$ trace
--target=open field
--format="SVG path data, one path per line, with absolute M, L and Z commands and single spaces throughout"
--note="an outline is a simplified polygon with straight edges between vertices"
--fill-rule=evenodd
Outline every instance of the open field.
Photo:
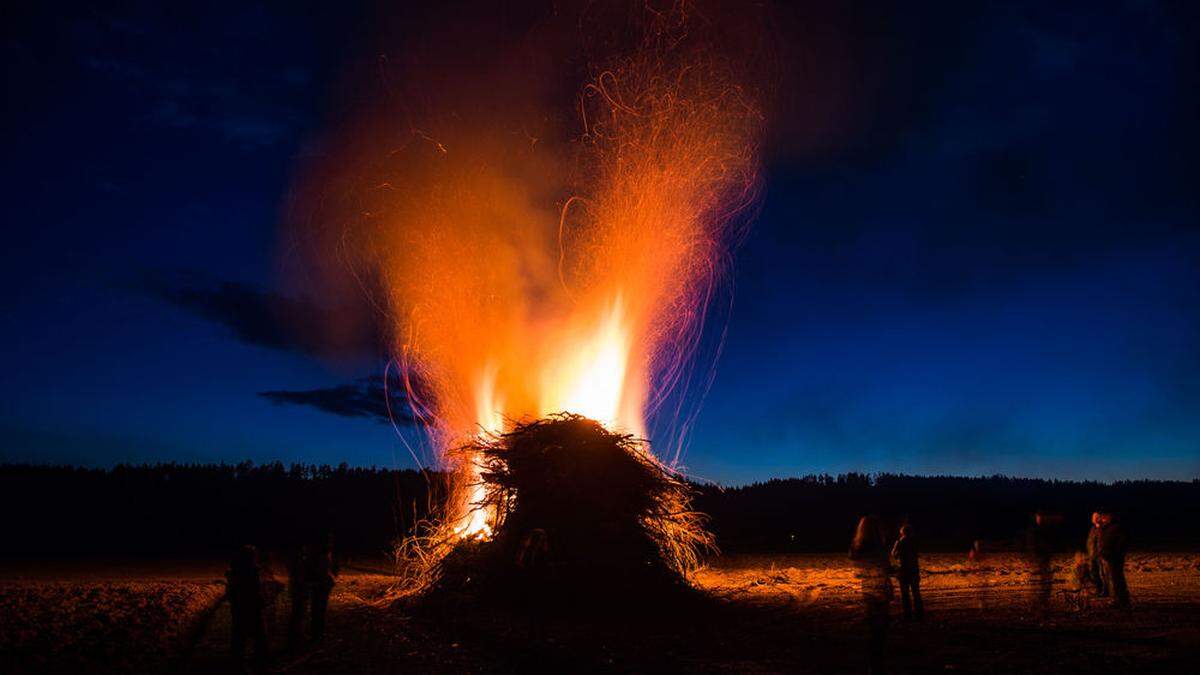
M 569 671 L 780 672 L 864 672 L 865 638 L 854 571 L 840 555 L 728 556 L 697 575 L 705 594 L 674 607 L 652 607 L 631 597 L 627 612 L 532 621 L 525 608 L 484 606 L 450 598 L 421 603 L 378 604 L 393 580 L 374 565 L 350 565 L 331 597 L 329 633 L 324 642 L 290 655 L 282 649 L 287 593 L 278 595 L 268 621 L 272 637 L 271 669 L 278 672 L 493 672 L 550 668 Z M 887 643 L 892 672 L 1062 673 L 1067 672 L 1190 672 L 1200 643 L 1200 554 L 1134 553 L 1127 566 L 1135 607 L 1123 613 L 1096 602 L 1082 611 L 1068 607 L 1060 590 L 1066 587 L 1066 559 L 1056 561 L 1055 590 L 1048 613 L 1031 611 L 1031 577 L 1019 556 L 1004 553 L 970 565 L 959 555 L 932 554 L 925 559 L 922 581 L 928 617 L 922 624 L 902 622 L 896 602 Z M 0 566 L 0 666 L 4 672 L 158 671 L 227 672 L 228 608 L 223 601 L 220 562 L 181 563 L 10 563 Z
M 220 565 L 180 563 L 131 563 L 123 561 L 93 561 L 89 564 L 63 561 L 7 561 L 0 565 L 0 672 L 49 670 L 87 672 L 98 664 L 109 670 L 165 670 L 181 656 L 181 649 L 193 641 L 222 600 L 224 589 Z

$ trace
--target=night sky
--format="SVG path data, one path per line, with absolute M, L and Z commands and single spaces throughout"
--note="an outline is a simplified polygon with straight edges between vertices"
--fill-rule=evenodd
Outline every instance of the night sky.
M 761 214 L 737 254 L 727 343 L 685 461 L 695 476 L 731 484 L 780 476 L 842 471 L 1014 475 L 1089 479 L 1194 478 L 1200 475 L 1200 205 L 1196 165 L 1200 152 L 1200 24 L 1192 4 L 1145 2 L 839 3 L 836 9 L 768 8 L 781 67 L 778 105 L 772 113 Z M 4 9 L 3 305 L 0 461 L 110 465 L 117 462 L 274 460 L 411 467 L 394 427 L 379 420 L 381 362 L 366 353 L 331 359 L 274 323 L 267 306 L 312 314 L 304 298 L 282 299 L 278 283 L 279 233 L 298 174 L 346 107 L 344 81 L 370 69 L 387 46 L 366 41 L 384 9 L 213 2 L 189 11 L 135 3 L 103 7 L 39 3 Z M 390 11 L 391 40 L 419 34 L 439 17 L 421 10 Z M 536 7 L 511 19 L 516 26 L 543 11 Z

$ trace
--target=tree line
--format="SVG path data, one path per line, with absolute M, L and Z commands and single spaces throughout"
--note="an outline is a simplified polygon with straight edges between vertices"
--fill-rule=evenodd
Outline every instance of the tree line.
M 224 552 L 243 543 L 279 548 L 322 534 L 333 534 L 341 549 L 367 553 L 384 552 L 428 515 L 443 493 L 444 475 L 388 468 L 245 462 L 238 464 L 190 464 L 120 465 L 108 469 L 34 465 L 0 465 L 0 500 L 7 526 L 0 540 L 0 553 L 11 555 L 82 554 L 184 554 Z M 1083 541 L 1092 510 L 1109 508 L 1125 522 L 1136 548 L 1193 550 L 1200 546 L 1200 481 L 1124 481 L 1109 483 L 1014 478 L 1005 476 L 973 477 L 847 474 L 770 480 L 738 487 L 696 486 L 695 508 L 708 514 L 721 549 L 730 552 L 843 551 L 859 515 L 879 514 L 893 530 L 906 521 L 914 525 L 927 549 L 966 550 L 979 538 L 1001 547 L 1015 541 L 1036 510 L 1063 515 L 1064 535 Z
M 695 504 L 711 516 L 711 525 L 725 549 L 781 552 L 843 550 L 860 515 L 878 514 L 894 538 L 901 523 L 911 523 L 925 548 L 968 551 L 977 539 L 996 549 L 1017 548 L 1022 534 L 1039 511 L 1060 516 L 1063 547 L 1084 544 L 1093 510 L 1108 509 L 1124 522 L 1135 547 L 1183 550 L 1200 549 L 1200 480 L 1184 481 L 1135 480 L 1110 483 L 1019 478 L 1004 476 L 973 477 L 851 473 L 836 476 L 814 475 L 799 478 L 775 479 L 734 488 L 703 487 Z

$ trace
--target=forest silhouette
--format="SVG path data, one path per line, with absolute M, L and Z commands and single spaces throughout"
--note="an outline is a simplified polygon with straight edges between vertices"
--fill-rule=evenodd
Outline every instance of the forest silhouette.
M 437 472 L 321 465 L 243 462 L 238 464 L 189 464 L 119 465 L 107 469 L 36 465 L 0 465 L 0 503 L 9 525 L 0 541 L 0 555 L 106 554 L 131 555 L 222 554 L 241 544 L 280 549 L 319 535 L 333 534 L 341 550 L 384 554 L 430 512 L 429 506 L 440 501 L 445 477 Z M 1143 480 L 1100 483 L 1005 477 L 969 477 L 852 473 L 771 480 L 733 488 L 694 484 L 694 506 L 710 516 L 709 524 L 724 552 L 843 552 L 859 515 L 877 513 L 893 538 L 901 522 L 913 523 L 926 550 L 968 551 L 977 539 L 998 550 L 1015 547 L 1035 511 L 1062 514 L 1064 543 L 1083 545 L 1092 510 L 1110 508 L 1127 526 L 1134 548 L 1192 550 L 1200 539 L 1200 482 Z

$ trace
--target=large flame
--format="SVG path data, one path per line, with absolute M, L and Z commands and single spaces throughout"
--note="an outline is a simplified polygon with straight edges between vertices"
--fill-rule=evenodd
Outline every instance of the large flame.
M 621 293 L 617 291 L 609 307 L 604 307 L 594 319 L 594 324 L 580 335 L 568 335 L 558 343 L 556 352 L 549 356 L 542 369 L 539 386 L 539 414 L 543 416 L 562 411 L 580 414 L 600 422 L 610 428 L 617 428 L 644 436 L 642 413 L 644 390 L 637 382 L 626 387 L 626 374 L 631 345 L 631 327 L 625 321 Z
M 627 319 L 622 294 L 618 289 L 611 301 L 597 307 L 595 312 L 581 312 L 556 329 L 543 328 L 528 334 L 528 339 L 541 343 L 535 349 L 536 359 L 508 364 L 511 370 L 527 373 L 522 382 L 499 382 L 499 358 L 490 359 L 473 383 L 477 434 L 503 433 L 507 421 L 523 418 L 532 413 L 542 416 L 560 412 L 577 413 L 598 421 L 610 428 L 644 437 L 644 411 L 647 387 L 645 382 L 627 380 L 634 328 Z M 481 502 L 484 495 L 477 468 L 472 464 L 463 467 L 469 489 L 467 503 L 454 528 L 463 537 L 490 534 L 489 514 L 472 506 Z M 536 408 L 521 411 L 508 405 L 505 393 L 527 388 L 536 398 Z
M 413 132 L 414 140 L 393 151 L 384 169 L 388 179 L 357 203 L 364 227 L 344 233 L 339 246 L 366 261 L 385 292 L 384 308 L 393 321 L 398 359 L 410 382 L 414 405 L 434 430 L 434 445 L 444 452 L 474 435 L 502 433 L 510 422 L 564 411 L 588 416 L 615 430 L 646 437 L 648 419 L 686 373 L 734 221 L 756 197 L 760 113 L 729 62 L 692 45 L 686 25 L 666 24 L 647 30 L 647 42 L 596 70 L 577 98 L 577 132 L 556 141 L 553 130 L 531 134 L 529 125 L 550 115 L 532 115 L 513 125 L 502 119 L 469 124 L 456 112 Z M 488 515 L 474 507 L 483 491 L 473 461 L 441 456 L 458 478 L 445 518 L 462 537 L 489 533 Z M 475 92 L 503 90 L 486 81 Z M 521 105 L 504 100 L 494 111 Z

